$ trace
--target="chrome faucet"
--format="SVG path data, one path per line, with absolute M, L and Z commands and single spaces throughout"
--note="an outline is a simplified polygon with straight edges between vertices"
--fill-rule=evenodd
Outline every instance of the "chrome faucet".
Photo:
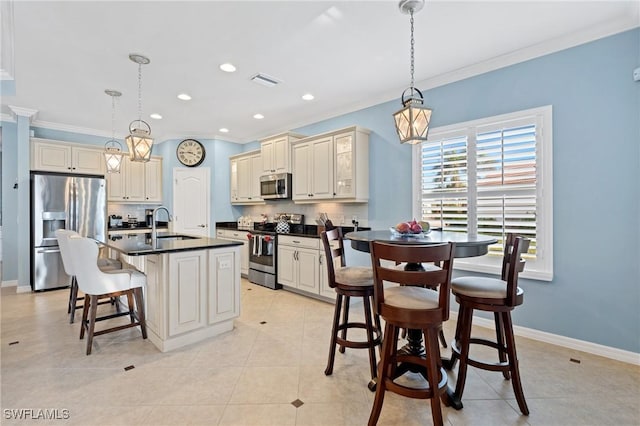
M 152 230 L 151 232 L 152 240 L 156 240 L 157 236 L 157 229 L 156 214 L 159 210 L 163 210 L 166 212 L 167 216 L 168 222 L 172 222 L 172 218 L 167 208 L 163 206 L 162 206 L 155 208 L 152 213 Z

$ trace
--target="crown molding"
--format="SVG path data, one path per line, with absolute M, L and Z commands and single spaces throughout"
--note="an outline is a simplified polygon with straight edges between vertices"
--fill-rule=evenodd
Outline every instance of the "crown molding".
M 27 108 L 10 105 L 8 106 L 16 117 L 21 116 L 27 117 L 30 121 L 35 120 L 36 115 L 37 117 L 38 110 Z

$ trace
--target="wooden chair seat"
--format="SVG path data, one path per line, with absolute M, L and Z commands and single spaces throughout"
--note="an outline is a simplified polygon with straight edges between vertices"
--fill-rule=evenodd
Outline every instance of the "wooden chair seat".
M 485 299 L 499 299 L 494 303 L 501 304 L 507 304 L 504 300 L 507 296 L 508 283 L 500 279 L 481 277 L 461 277 L 452 280 L 451 286 L 452 290 L 458 295 L 475 298 Z M 525 293 L 520 287 L 516 287 L 516 296 L 521 296 Z

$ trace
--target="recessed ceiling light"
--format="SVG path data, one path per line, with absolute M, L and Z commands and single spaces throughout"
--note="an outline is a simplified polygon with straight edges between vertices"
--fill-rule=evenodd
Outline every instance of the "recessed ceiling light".
M 159 120 L 163 118 L 161 114 L 157 113 L 154 113 L 150 114 L 150 117 L 154 119 Z
M 229 129 L 225 128 L 220 128 L 219 131 L 223 133 L 225 133 L 229 132 Z
M 220 65 L 220 69 L 223 71 L 231 73 L 236 71 L 236 67 L 233 64 L 229 63 L 225 63 Z
M 263 115 L 258 113 L 257 115 L 256 113 L 253 117 L 256 119 L 263 119 L 264 117 Z
M 309 101 L 314 99 L 314 96 L 311 94 L 309 93 L 302 95 L 302 99 L 305 100 Z
M 191 100 L 192 98 L 191 96 L 185 93 L 180 93 L 182 94 L 177 95 L 178 99 L 186 101 Z

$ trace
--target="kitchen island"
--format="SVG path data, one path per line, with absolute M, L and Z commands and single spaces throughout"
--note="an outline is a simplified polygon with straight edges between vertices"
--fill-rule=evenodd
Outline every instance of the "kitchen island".
M 240 248 L 243 243 L 219 239 L 164 233 L 158 233 L 157 238 L 152 239 L 150 234 L 132 234 L 109 238 L 105 244 L 113 256 L 116 252 L 119 258 L 146 274 L 147 282 L 144 292 L 145 308 L 148 336 L 151 341 L 160 351 L 165 352 L 232 330 L 234 319 L 240 315 Z

